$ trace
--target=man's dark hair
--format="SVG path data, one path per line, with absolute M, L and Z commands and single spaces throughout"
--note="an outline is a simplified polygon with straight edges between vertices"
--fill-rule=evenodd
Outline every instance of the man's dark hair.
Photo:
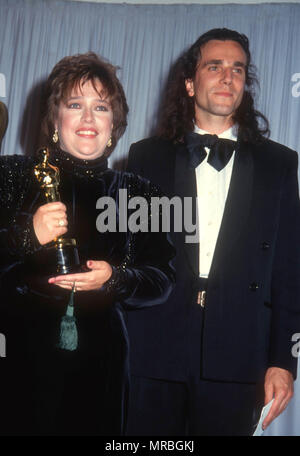
M 198 64 L 201 57 L 201 47 L 209 41 L 214 40 L 227 41 L 225 40 L 235 41 L 240 44 L 246 55 L 247 59 L 245 71 L 245 89 L 241 103 L 233 117 L 234 122 L 237 122 L 239 126 L 239 138 L 245 141 L 256 142 L 262 139 L 264 135 L 269 135 L 269 123 L 265 116 L 254 108 L 254 89 L 258 82 L 255 72 L 255 68 L 252 64 L 248 38 L 243 34 L 223 28 L 224 29 L 213 29 L 200 36 L 196 42 L 176 61 L 170 73 L 161 110 L 161 114 L 157 130 L 157 135 L 176 142 L 183 142 L 184 135 L 194 130 L 194 119 L 195 115 L 194 98 L 189 96 L 186 89 L 185 82 L 188 79 L 194 79 L 196 74 Z

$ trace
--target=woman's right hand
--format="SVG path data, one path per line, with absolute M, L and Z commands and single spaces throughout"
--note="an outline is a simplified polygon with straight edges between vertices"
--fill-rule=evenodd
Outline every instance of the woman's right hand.
M 61 202 L 53 202 L 45 204 L 39 207 L 33 216 L 33 227 L 37 238 L 40 244 L 43 245 L 66 233 L 68 224 L 66 210 L 66 206 Z

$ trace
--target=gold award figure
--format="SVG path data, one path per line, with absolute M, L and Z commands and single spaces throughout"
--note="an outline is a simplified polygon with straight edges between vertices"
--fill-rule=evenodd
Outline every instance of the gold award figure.
M 50 268 L 49 273 L 67 274 L 80 271 L 80 265 L 78 253 L 75 239 L 69 239 L 61 237 L 58 237 L 44 247 L 49 257 L 47 261 L 50 260 Z M 49 163 L 49 152 L 47 148 L 43 148 L 38 151 L 39 163 L 34 168 L 34 174 L 44 194 L 47 203 L 60 201 L 59 188 L 60 179 L 59 168 L 54 166 Z

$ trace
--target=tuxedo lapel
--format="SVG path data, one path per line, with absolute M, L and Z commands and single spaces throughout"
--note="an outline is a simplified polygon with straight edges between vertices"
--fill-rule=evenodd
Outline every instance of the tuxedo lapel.
M 176 161 L 176 148 L 174 152 L 174 145 L 168 141 L 164 141 L 158 149 L 156 143 L 152 146 L 157 148 L 157 152 L 159 155 L 159 166 L 157 166 L 157 161 L 152 159 L 148 164 L 149 168 L 148 170 L 144 170 L 144 175 L 150 179 L 152 183 L 156 183 L 162 190 L 164 195 L 171 198 L 176 194 L 174 190 L 174 180 Z M 149 169 L 151 171 L 149 176 L 148 173 Z
M 211 269 L 210 276 L 214 274 L 215 270 L 220 267 L 222 260 L 230 251 L 234 244 L 238 243 L 239 236 L 243 229 L 248 217 L 250 209 L 252 197 L 253 181 L 253 158 L 250 144 L 241 143 L 236 150 L 231 179 L 223 216 L 221 225 L 216 245 Z
M 187 219 L 184 215 L 184 207 L 186 204 L 185 198 L 189 198 L 193 203 L 192 210 L 192 214 L 188 214 L 189 221 L 189 225 L 196 223 L 196 198 L 197 192 L 195 170 L 190 168 L 188 164 L 188 152 L 184 144 L 177 144 L 175 147 L 176 151 L 174 183 L 174 194 L 180 197 L 182 202 L 182 231 L 177 233 L 178 245 L 183 245 L 185 255 L 192 271 L 198 278 L 199 272 L 199 242 L 197 238 L 197 243 L 186 243 L 186 236 L 193 234 L 184 229 L 188 228 L 187 223 Z

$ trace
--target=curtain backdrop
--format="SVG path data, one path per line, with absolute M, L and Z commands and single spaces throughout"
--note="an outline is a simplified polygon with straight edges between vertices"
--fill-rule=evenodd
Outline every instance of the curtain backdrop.
M 257 67 L 260 81 L 260 92 L 257 98 L 257 107 L 269 118 L 271 129 L 271 138 L 294 149 L 299 150 L 300 138 L 300 5 L 294 4 L 216 5 L 139 5 L 86 3 L 50 0 L 0 0 L 0 100 L 7 105 L 9 113 L 9 125 L 2 145 L 1 154 L 31 153 L 35 150 L 39 127 L 39 113 L 38 109 L 42 84 L 56 62 L 66 55 L 94 51 L 120 67 L 118 75 L 124 87 L 130 109 L 128 129 L 110 159 L 112 167 L 124 168 L 129 144 L 150 135 L 159 109 L 159 101 L 170 66 L 183 50 L 188 47 L 204 32 L 214 27 L 227 27 L 246 34 L 250 40 L 253 61 Z M 300 435 L 300 379 L 295 384 L 295 398 L 282 416 L 273 423 L 265 435 Z

